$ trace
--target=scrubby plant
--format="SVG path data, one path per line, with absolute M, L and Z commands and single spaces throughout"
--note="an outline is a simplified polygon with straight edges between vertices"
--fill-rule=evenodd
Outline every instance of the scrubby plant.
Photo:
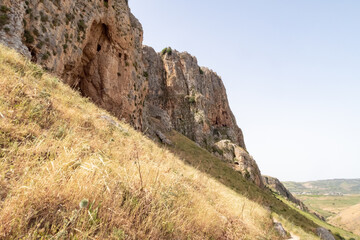
M 9 10 L 9 8 L 6 8 L 8 7 L 2 5 L 1 7 L 0 5 L 0 31 L 3 27 L 3 26 L 9 23 L 9 18 L 7 14 Z
M 33 30 L 33 34 L 38 37 L 40 36 L 40 35 L 39 31 L 35 28 Z
M 78 28 L 79 32 L 84 32 L 85 34 L 86 27 L 87 27 L 83 19 L 82 19 L 78 21 Z
M 66 19 L 66 21 L 65 19 L 66 25 L 67 25 L 74 20 L 75 17 L 73 17 L 75 16 L 70 13 L 66 13 L 65 15 Z
M 172 53 L 172 48 L 170 47 L 166 47 L 168 48 L 164 48 L 161 52 L 161 55 L 165 55 L 166 54 L 171 55 Z
M 50 52 L 47 51 L 46 53 L 42 55 L 42 60 L 44 61 L 48 60 L 48 59 L 50 56 Z
M 202 76 L 204 73 L 204 72 L 201 68 L 200 66 L 199 68 L 199 72 Z
M 196 100 L 195 96 L 191 96 L 188 98 L 188 102 L 191 103 L 195 103 L 196 101 Z
M 25 42 L 29 44 L 35 43 L 34 42 L 34 38 L 28 30 L 25 30 L 24 32 Z
M 63 49 L 65 54 L 66 52 L 66 51 L 68 47 L 68 45 L 67 44 L 63 44 Z
M 40 20 L 43 22 L 48 22 L 49 19 L 48 16 L 41 11 L 40 14 Z

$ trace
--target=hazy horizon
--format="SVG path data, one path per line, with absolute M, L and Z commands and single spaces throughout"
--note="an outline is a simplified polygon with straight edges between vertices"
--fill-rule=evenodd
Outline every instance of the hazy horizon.
M 230 0 L 223 3 L 214 0 L 204 1 L 131 0 L 129 4 L 133 13 L 142 23 L 144 30 L 144 44 L 154 47 L 158 51 L 165 47 L 169 46 L 180 51 L 186 51 L 197 57 L 199 64 L 211 68 L 221 76 L 227 91 L 229 103 L 239 126 L 243 131 L 247 149 L 257 162 L 263 175 L 276 177 L 283 181 L 306 181 L 330 179 L 360 179 L 360 128 L 359 124 L 360 120 L 360 33 L 356 29 L 360 19 L 360 2 L 353 0 L 342 2 L 333 0 L 303 1 L 267 0 L 240 1 Z

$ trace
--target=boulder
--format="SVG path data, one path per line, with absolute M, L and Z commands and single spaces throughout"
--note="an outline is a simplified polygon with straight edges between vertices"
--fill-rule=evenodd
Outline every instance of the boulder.
M 316 229 L 316 231 L 317 235 L 321 238 L 319 239 L 326 240 L 335 240 L 335 238 L 330 231 L 322 227 L 320 227 Z

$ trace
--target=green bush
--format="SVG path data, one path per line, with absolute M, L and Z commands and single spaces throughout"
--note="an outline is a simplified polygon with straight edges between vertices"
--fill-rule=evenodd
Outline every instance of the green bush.
M 9 12 L 9 8 L 6 8 L 8 7 L 2 5 L 1 7 L 0 5 L 0 31 L 3 27 L 3 26 L 9 23 L 9 18 L 7 14 L 8 10 Z
M 172 54 L 172 50 L 171 47 L 166 47 L 168 48 L 164 48 L 161 52 L 161 55 L 165 55 L 166 54 L 171 55 Z
M 189 103 L 195 103 L 196 101 L 196 100 L 195 96 L 190 96 L 188 99 Z
M 28 30 L 25 30 L 24 32 L 25 42 L 29 44 L 34 43 L 34 38 Z
M 83 21 L 82 19 L 78 21 L 78 28 L 79 32 L 84 32 L 84 34 L 86 29 L 86 25 L 84 21 L 84 19 Z

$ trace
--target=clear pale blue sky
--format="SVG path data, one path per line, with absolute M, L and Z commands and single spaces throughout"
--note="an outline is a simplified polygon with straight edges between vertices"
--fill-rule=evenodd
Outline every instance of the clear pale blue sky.
M 360 0 L 221 0 L 128 0 L 132 11 L 142 24 L 144 29 L 144 44 L 154 47 L 158 51 L 165 47 L 170 46 L 180 51 L 186 51 L 197 57 L 199 64 L 211 68 L 221 76 L 227 89 L 230 104 L 239 125 L 243 130 L 248 150 L 256 160 L 263 174 L 274 176 L 282 180 L 292 180 L 299 181 L 338 178 L 360 178 Z

